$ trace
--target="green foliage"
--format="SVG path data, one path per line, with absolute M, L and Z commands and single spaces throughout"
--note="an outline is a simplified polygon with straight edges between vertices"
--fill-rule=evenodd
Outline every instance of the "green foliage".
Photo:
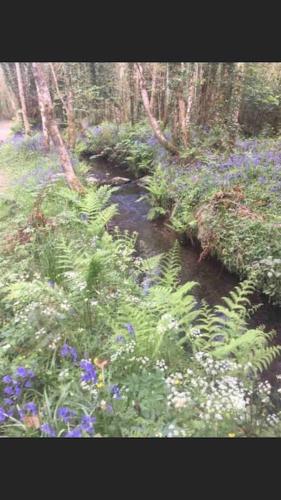
M 151 220 L 158 218 L 160 216 L 165 216 L 168 212 L 171 207 L 171 198 L 169 192 L 169 182 L 167 174 L 164 173 L 160 165 L 157 165 L 152 176 L 146 177 L 143 182 L 148 192 L 143 198 L 148 200 L 152 208 L 150 210 L 148 214 L 148 219 Z
M 19 212 L 13 213 L 13 196 L 11 191 L 7 212 L 0 224 L 4 242 L 8 223 L 12 217 L 15 231 L 24 226 L 31 231 L 29 240 L 17 243 L 13 250 L 6 249 L 1 259 L 0 330 L 0 364 L 1 386 L 0 407 L 5 409 L 3 375 L 9 375 L 16 379 L 18 366 L 33 369 L 35 376 L 30 386 L 24 387 L 16 402 L 23 412 L 27 403 L 34 402 L 38 408 L 36 415 L 41 425 L 48 423 L 59 437 L 74 429 L 84 437 L 97 436 L 112 437 L 197 436 L 258 435 L 279 433 L 279 421 L 264 385 L 260 384 L 257 372 L 265 367 L 280 353 L 280 347 L 268 345 L 274 335 L 259 329 L 250 329 L 247 324 L 249 309 L 248 295 L 253 291 L 253 282 L 246 281 L 229 294 L 223 305 L 213 308 L 199 307 L 193 293 L 194 281 L 179 285 L 180 263 L 180 248 L 178 243 L 166 254 L 144 259 L 135 256 L 136 235 L 121 231 L 117 228 L 109 233 L 106 226 L 117 210 L 109 201 L 114 189 L 104 186 L 87 190 L 82 196 L 59 183 L 52 183 L 34 192 L 24 187 L 18 201 Z M 7 417 L 0 423 L 0 431 L 3 436 L 46 437 L 46 431 L 20 416 L 16 407 L 13 416 Z M 84 359 L 88 360 L 97 373 L 97 380 L 84 382 L 80 379 L 84 372 L 79 364 Z M 37 207 L 49 221 L 43 225 L 33 224 L 27 205 L 31 213 Z M 77 412 L 68 422 L 63 421 L 58 411 L 63 406 Z M 94 431 L 90 426 L 81 427 L 84 417 L 95 417 Z M 77 359 L 63 353 L 66 344 L 76 351 Z M 150 278 L 150 288 L 144 289 L 141 283 L 144 275 Z M 26 209 L 20 213 L 22 202 Z M 273 426 L 268 421 L 277 419 Z

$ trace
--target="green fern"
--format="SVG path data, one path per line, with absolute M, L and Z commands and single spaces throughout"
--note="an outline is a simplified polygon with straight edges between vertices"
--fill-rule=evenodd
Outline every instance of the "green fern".
M 163 258 L 161 264 L 161 276 L 158 283 L 165 287 L 170 288 L 176 288 L 179 282 L 179 276 L 181 269 L 180 246 L 178 241 L 176 241 L 171 249 Z

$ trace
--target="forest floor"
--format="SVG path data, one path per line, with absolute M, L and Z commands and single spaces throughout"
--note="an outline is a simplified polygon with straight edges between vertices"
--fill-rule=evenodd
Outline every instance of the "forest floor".
M 0 141 L 5 141 L 8 137 L 9 136 L 12 123 L 12 121 L 10 120 L 1 120 L 0 123 Z

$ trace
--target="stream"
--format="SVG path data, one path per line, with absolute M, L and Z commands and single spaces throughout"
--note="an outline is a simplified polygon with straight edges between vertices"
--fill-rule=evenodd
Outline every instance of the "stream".
M 138 232 L 137 253 L 142 257 L 149 257 L 169 250 L 177 238 L 177 234 L 164 223 L 147 221 L 147 216 L 150 206 L 145 200 L 138 201 L 145 193 L 145 189 L 139 185 L 130 172 L 123 167 L 115 166 L 105 160 L 99 159 L 89 160 L 90 166 L 89 175 L 104 183 L 109 183 L 115 177 L 125 177 L 132 180 L 120 186 L 112 196 L 111 201 L 118 204 L 119 214 L 112 219 L 112 225 L 118 226 L 122 230 L 134 231 Z M 227 295 L 239 282 L 238 277 L 228 272 L 219 261 L 212 257 L 208 257 L 199 264 L 200 247 L 194 246 L 190 244 L 181 245 L 181 262 L 182 266 L 181 277 L 181 282 L 195 281 L 200 285 L 194 288 L 194 294 L 199 303 L 204 298 L 209 305 L 221 304 L 223 296 Z M 268 303 L 267 298 L 259 293 L 255 293 L 251 299 L 252 305 L 262 304 L 249 321 L 251 328 L 262 324 L 266 326 L 267 331 L 274 329 L 277 333 L 274 343 L 281 344 L 281 308 Z M 265 372 L 266 378 L 273 383 L 277 372 L 281 374 L 281 360 L 275 360 L 270 369 Z

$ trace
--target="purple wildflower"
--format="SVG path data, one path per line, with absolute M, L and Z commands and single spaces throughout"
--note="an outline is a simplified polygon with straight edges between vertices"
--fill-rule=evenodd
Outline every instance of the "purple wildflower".
M 8 406 L 13 404 L 13 400 L 10 398 L 4 398 L 4 404 Z
M 125 340 L 124 336 L 120 335 L 119 334 L 116 338 L 116 342 L 124 342 Z
M 9 384 L 13 382 L 13 380 L 11 376 L 9 375 L 5 375 L 2 379 L 2 380 L 5 384 Z
M 34 402 L 30 402 L 26 404 L 25 405 L 25 410 L 33 415 L 37 415 L 38 411 L 36 404 Z
M 60 351 L 61 356 L 64 357 L 71 357 L 72 359 L 72 361 L 77 361 L 78 355 L 76 349 L 72 347 L 65 343 L 62 347 Z
M 114 399 L 118 399 L 118 400 L 122 399 L 120 389 L 118 386 L 119 385 L 113 385 L 112 387 L 111 385 L 110 391 L 113 396 Z
M 27 372 L 26 368 L 22 367 L 18 367 L 16 371 L 16 374 L 21 378 L 27 378 L 28 376 L 28 370 Z
M 8 386 L 4 388 L 4 393 L 8 395 L 12 395 L 14 394 L 14 390 L 13 387 L 9 386 Z
M 22 390 L 19 384 L 17 384 L 14 388 L 14 395 L 17 397 L 21 395 L 22 391 Z
M 5 421 L 7 417 L 6 413 L 2 407 L 0 407 L 0 422 L 4 422 Z
M 49 424 L 45 423 L 40 428 L 42 432 L 46 434 L 50 437 L 56 437 L 56 433 L 53 427 L 52 428 Z
M 81 418 L 81 429 L 86 432 L 93 434 L 94 433 L 94 429 L 93 425 L 96 421 L 96 419 L 95 417 L 85 416 Z
M 80 366 L 84 372 L 85 373 L 81 376 L 81 380 L 87 382 L 91 382 L 95 384 L 97 383 L 97 373 L 93 365 L 90 361 L 84 360 L 83 359 L 80 363 Z
M 125 323 L 123 326 L 126 328 L 129 334 L 134 336 L 135 334 L 134 328 L 131 323 Z
M 82 430 L 80 426 L 78 426 L 73 429 L 65 434 L 65 437 L 70 438 L 78 438 L 82 437 Z
M 76 413 L 68 408 L 66 407 L 60 407 L 57 414 L 59 419 L 65 422 L 65 423 L 69 422 L 72 417 L 76 415 Z

